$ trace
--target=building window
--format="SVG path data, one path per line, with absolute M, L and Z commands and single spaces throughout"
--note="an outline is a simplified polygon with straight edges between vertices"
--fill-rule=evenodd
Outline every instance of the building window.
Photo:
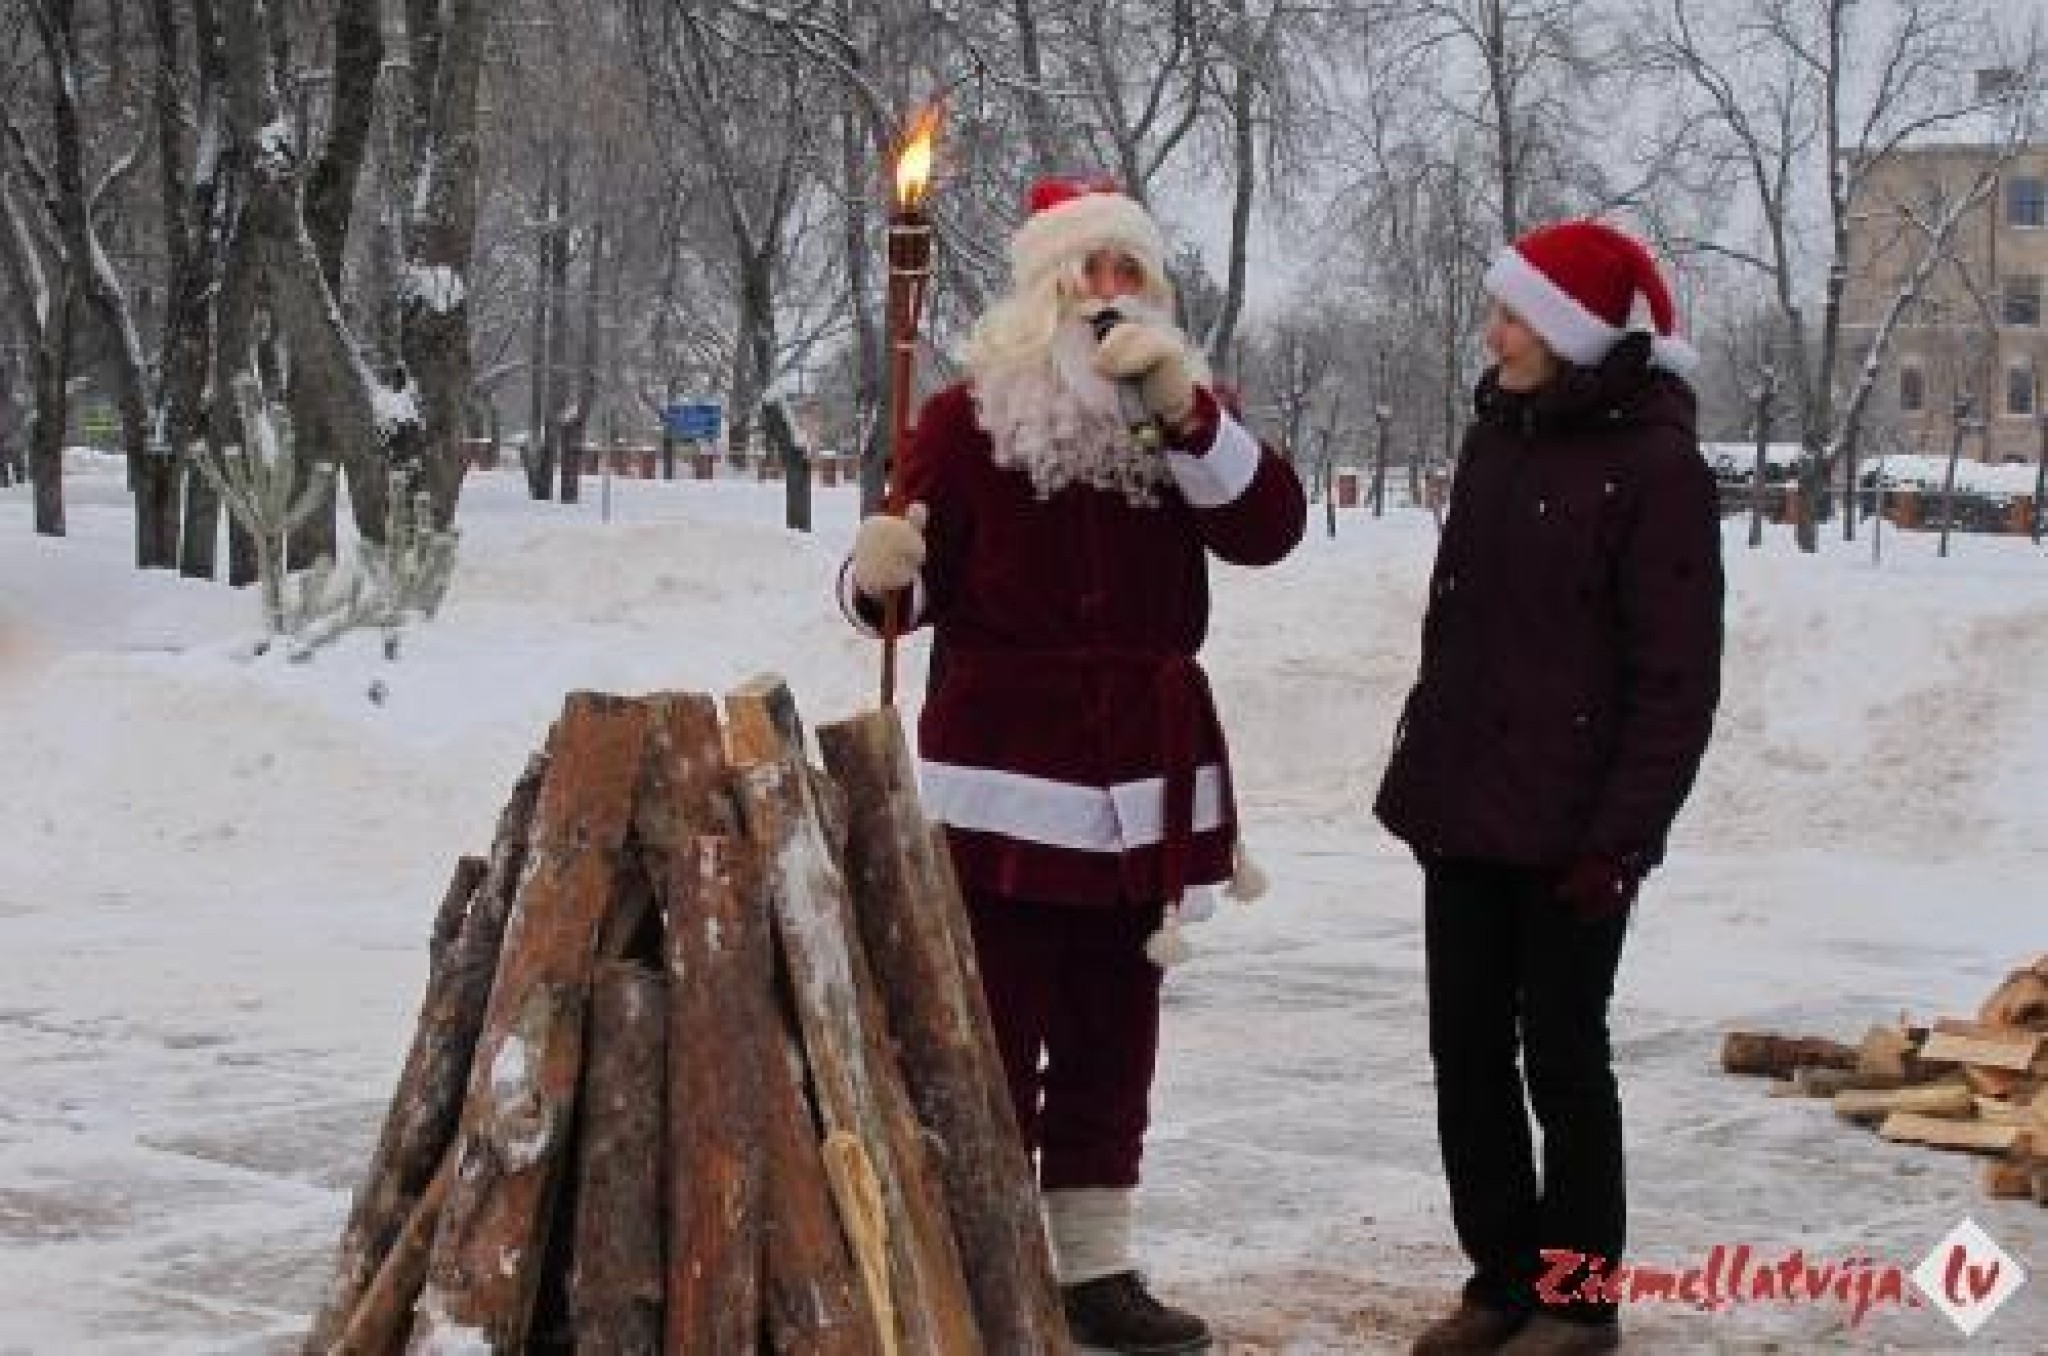
M 2036 397 L 2034 372 L 2030 366 L 2014 365 L 2007 369 L 2006 413 L 2016 416 L 2030 416 L 2035 412 Z
M 2007 181 L 2007 224 L 2012 227 L 2027 228 L 2041 228 L 2048 225 L 2048 182 L 2037 176 L 2016 176 Z
M 2009 326 L 2039 327 L 2041 323 L 2042 305 L 2041 278 L 2037 275 L 2010 276 L 2004 282 L 2002 314 L 2003 323 Z
M 1899 407 L 1902 413 L 1916 414 L 1924 412 L 1926 399 L 1924 372 L 1918 366 L 1903 366 L 1899 373 Z

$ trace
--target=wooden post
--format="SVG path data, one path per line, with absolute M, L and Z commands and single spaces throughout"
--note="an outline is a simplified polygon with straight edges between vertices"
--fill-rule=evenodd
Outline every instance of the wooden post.
M 327 1353 L 411 1216 L 455 1135 L 511 903 L 526 862 L 531 821 L 547 761 L 531 758 L 501 814 L 488 862 L 463 858 L 437 917 L 430 947 L 430 974 L 412 1044 L 360 1191 L 355 1195 L 339 1249 L 335 1278 L 304 1346 L 308 1356 Z
M 894 1324 L 900 1352 L 963 1356 L 983 1350 L 956 1244 L 948 1227 L 944 1198 L 889 1052 L 887 1025 L 853 929 L 846 884 L 832 857 L 810 783 L 795 704 L 781 679 L 756 679 L 727 696 L 728 746 L 740 781 L 749 835 L 762 853 L 774 907 L 775 929 L 787 966 L 827 1145 L 849 1150 L 855 1167 L 864 1159 L 879 1190 L 879 1220 L 867 1218 L 845 1172 L 833 1174 L 835 1199 L 857 1255 L 878 1248 L 886 1255 L 887 1295 L 868 1288 L 865 1299 Z
M 884 1350 L 872 1312 L 860 1299 L 853 1260 L 837 1218 L 815 1133 L 816 1115 L 806 1091 L 802 1050 L 792 1026 L 795 1017 L 777 1002 L 761 1069 L 765 1211 L 763 1281 L 764 1347 L 783 1356 L 878 1356 Z
M 414 1205 L 410 1216 L 334 1342 L 321 1348 L 322 1356 L 389 1356 L 401 1350 L 411 1324 L 414 1302 L 423 1283 L 434 1235 L 454 1171 L 455 1155 L 450 1152 Z
M 928 1135 L 935 1143 L 954 1234 L 966 1268 L 982 1338 L 991 1350 L 1004 1353 L 1069 1352 L 1066 1332 L 1033 1176 L 1009 1102 L 977 973 L 965 967 L 955 939 L 966 933 L 964 910 L 944 847 L 935 845 L 917 799 L 914 767 L 896 713 L 887 708 L 819 728 L 818 739 L 828 769 L 847 794 L 849 829 L 845 868 L 864 945 L 885 1001 L 906 1084 Z
M 670 988 L 668 1155 L 673 1170 L 669 1181 L 666 1352 L 751 1353 L 758 1349 L 763 1167 L 761 1073 L 765 1065 L 773 979 L 768 917 L 745 839 L 699 835 L 673 860 L 663 885 L 667 908 L 667 966 Z
M 666 1112 L 663 1076 L 669 994 L 663 975 L 631 961 L 605 961 L 598 966 L 593 985 L 587 1085 L 578 1144 L 574 1261 L 569 1280 L 576 1351 L 583 1356 L 657 1356 L 662 1351 L 664 1270 L 661 1188 Z
M 619 854 L 627 832 L 649 718 L 646 704 L 598 694 L 573 693 L 549 738 L 549 770 L 535 813 L 531 860 L 510 921 L 464 1108 L 457 1173 L 438 1233 L 410 1350 L 430 1353 L 457 1341 L 486 1341 L 495 1350 L 518 1350 L 526 1336 L 579 1078 L 590 972 Z

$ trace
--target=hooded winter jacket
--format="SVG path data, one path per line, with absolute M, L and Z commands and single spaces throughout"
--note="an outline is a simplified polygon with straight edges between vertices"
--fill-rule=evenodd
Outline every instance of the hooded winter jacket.
M 1717 706 L 1723 638 L 1721 540 L 1715 483 L 1697 448 L 1694 395 L 1679 377 L 1650 365 L 1647 336 L 1625 338 L 1599 367 L 1572 367 L 1537 392 L 1509 393 L 1490 372 L 1479 384 L 1430 584 L 1419 676 L 1403 711 L 1375 808 L 1380 820 L 1420 854 L 1554 868 L 1591 854 L 1645 870 L 1662 859 L 1668 830 L 1695 780 Z

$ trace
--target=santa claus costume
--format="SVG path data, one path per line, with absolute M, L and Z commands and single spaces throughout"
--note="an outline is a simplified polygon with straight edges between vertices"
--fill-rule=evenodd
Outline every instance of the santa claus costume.
M 884 615 L 878 598 L 899 583 L 902 623 L 935 628 L 929 689 L 918 727 L 924 808 L 948 830 L 1018 1123 L 1036 1160 L 1060 1279 L 1077 1340 L 1128 1352 L 1200 1350 L 1207 1329 L 1150 1297 L 1128 1254 L 1132 1190 L 1137 1184 L 1158 1042 L 1161 969 L 1181 949 L 1176 918 L 1185 893 L 1239 878 L 1238 824 L 1223 730 L 1197 655 L 1209 627 L 1208 555 L 1253 567 L 1280 561 L 1302 537 L 1304 490 L 1289 463 L 1252 436 L 1201 379 L 1201 362 L 1174 328 L 1159 228 L 1136 200 L 1097 185 L 1040 184 L 1010 248 L 1013 291 L 986 314 L 967 347 L 967 379 L 932 396 L 893 480 L 888 519 L 866 523 L 841 580 L 841 601 L 854 624 L 873 631 Z M 1122 323 L 1089 322 L 1104 298 L 1089 269 L 1108 252 L 1135 285 L 1112 301 Z M 1133 435 L 1132 390 L 1162 415 L 1163 447 Z M 861 563 L 887 559 L 893 543 L 911 578 Z

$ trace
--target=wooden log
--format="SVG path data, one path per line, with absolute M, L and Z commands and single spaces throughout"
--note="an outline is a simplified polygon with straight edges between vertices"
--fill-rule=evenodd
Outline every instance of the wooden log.
M 1990 1025 L 2027 1028 L 2038 1032 L 2048 1032 L 2048 957 L 2044 957 L 2030 967 L 2013 971 L 1985 1001 L 1980 1010 L 1980 1019 Z
M 666 1351 L 754 1353 L 759 1332 L 763 1151 L 759 1080 L 766 1060 L 766 1027 L 772 1020 L 773 970 L 766 903 L 745 840 L 700 834 L 672 858 L 664 889 L 670 1006 L 667 1131 L 670 1174 L 666 1215 L 671 1246 L 665 1282 L 667 1300 Z
M 731 768 L 725 756 L 725 739 L 716 702 L 707 694 L 671 693 L 650 698 L 650 725 L 635 810 L 634 831 L 644 858 L 649 881 L 667 881 L 671 862 L 699 835 L 735 837 L 742 833 Z
M 1972 1120 L 1961 1120 L 1896 1110 L 1886 1117 L 1878 1132 L 1885 1139 L 1929 1147 L 1979 1152 L 2002 1153 L 2009 1151 L 2018 1139 L 2020 1132 L 2016 1126 L 1988 1124 Z
M 592 986 L 588 1069 L 578 1146 L 573 1265 L 568 1283 L 575 1350 L 583 1356 L 659 1356 L 663 1349 L 664 1252 L 661 1190 L 666 1118 L 664 1068 L 669 994 L 664 975 L 631 961 L 600 962 Z
M 1917 1045 L 1900 1026 L 1893 1025 L 1872 1025 L 1857 1048 L 1857 1061 L 1854 1072 L 1856 1086 L 1867 1088 L 1898 1087 L 1921 1081 L 1925 1074 L 1916 1057 Z
M 431 941 L 429 977 L 413 1039 L 370 1161 L 344 1227 L 334 1279 L 304 1346 L 308 1356 L 327 1352 L 406 1223 L 453 1141 L 510 909 L 527 859 L 531 820 L 547 765 L 544 755 L 530 759 L 501 812 L 487 862 L 462 858 L 437 916 Z
M 832 855 L 803 752 L 803 734 L 793 700 L 781 679 L 754 680 L 727 696 L 728 749 L 739 780 L 748 834 L 762 855 L 774 908 L 775 932 L 786 967 L 826 1144 L 852 1149 L 870 1169 L 879 1194 L 879 1219 L 867 1218 L 854 1176 L 834 1173 L 835 1202 L 857 1261 L 879 1250 L 886 1255 L 886 1289 L 864 1286 L 864 1298 L 905 1353 L 966 1356 L 982 1350 L 961 1260 L 947 1220 L 944 1196 L 890 1053 L 886 1018 L 854 930 L 845 880 Z
M 2006 1069 L 1976 1065 L 1965 1065 L 1961 1072 L 1974 1091 L 1982 1096 L 1999 1099 L 2013 1099 L 2022 1097 L 2029 1088 L 2036 1084 L 2029 1074 Z
M 1967 1064 L 1987 1068 L 2023 1073 L 2031 1068 L 2043 1048 L 2043 1034 L 2020 1029 L 1993 1027 L 1981 1023 L 1954 1019 L 1942 1019 L 1919 1050 L 1919 1059 L 1931 1064 Z
M 534 814 L 529 864 L 513 908 L 463 1111 L 457 1175 L 444 1210 L 409 1351 L 430 1352 L 466 1342 L 505 1352 L 520 1349 L 530 1318 L 581 1072 L 591 967 L 630 818 L 649 718 L 645 703 L 594 693 L 572 693 L 549 738 L 549 767 Z
M 1732 1074 L 1788 1078 L 1796 1068 L 1813 1066 L 1852 1069 L 1857 1065 L 1857 1050 L 1840 1042 L 1820 1037 L 1789 1037 L 1771 1033 L 1732 1031 L 1725 1035 L 1721 1055 L 1722 1070 Z
M 390 1356 L 402 1350 L 412 1319 L 412 1310 L 424 1280 L 434 1235 L 455 1167 L 455 1154 L 449 1151 L 426 1189 L 415 1203 L 410 1217 L 386 1254 L 374 1278 L 364 1290 L 336 1340 L 326 1350 L 328 1356 Z
M 876 1356 L 884 1350 L 872 1312 L 861 1299 L 854 1264 L 830 1194 L 815 1128 L 816 1118 L 805 1084 L 804 1059 L 787 1004 L 777 1001 L 761 1070 L 764 1174 L 763 1348 L 782 1356 Z
M 1905 1113 L 1944 1118 L 1972 1118 L 1976 1111 L 1975 1097 L 1968 1085 L 1961 1082 L 1946 1082 L 1889 1090 L 1851 1090 L 1838 1093 L 1832 1100 L 1833 1110 L 1844 1119 L 1864 1123 L 1876 1123 L 1895 1113 Z
M 1859 1071 L 1819 1066 L 1804 1066 L 1795 1070 L 1791 1081 L 1794 1089 L 1800 1096 L 1830 1098 L 1841 1092 L 1862 1086 Z
M 1988 1159 L 1983 1166 L 1983 1181 L 1986 1194 L 1994 1199 L 2032 1200 L 2033 1196 L 2033 1174 L 2027 1162 L 2010 1158 Z
M 977 973 L 964 967 L 954 938 L 965 930 L 964 909 L 945 849 L 936 847 L 917 798 L 914 766 L 895 711 L 886 708 L 818 728 L 818 742 L 831 777 L 843 788 L 849 817 L 845 866 L 861 937 L 886 1005 L 905 1083 L 927 1134 L 935 1145 L 953 1232 L 964 1261 L 982 1339 L 992 1351 L 1021 1355 L 1071 1351 L 1030 1163 L 1011 1112 L 1000 1063 L 989 1059 L 994 1043 Z

